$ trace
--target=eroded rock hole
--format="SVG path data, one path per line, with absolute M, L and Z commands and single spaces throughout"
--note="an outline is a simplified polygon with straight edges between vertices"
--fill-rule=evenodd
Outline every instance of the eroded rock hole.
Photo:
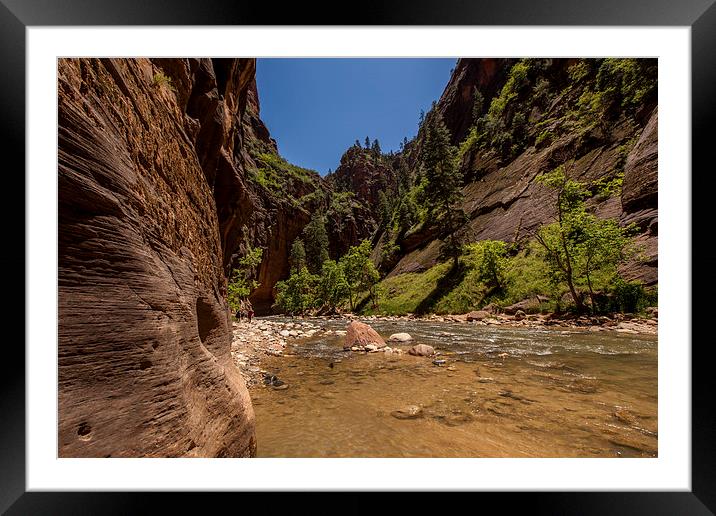
M 79 425 L 77 433 L 78 437 L 82 440 L 89 440 L 92 429 L 90 425 L 88 423 L 84 422 Z
M 152 362 L 149 360 L 145 359 L 141 361 L 139 366 L 141 370 L 145 370 L 151 367 L 152 366 Z
M 204 299 L 198 298 L 196 304 L 196 312 L 198 332 L 202 344 L 207 345 L 207 339 L 213 331 L 221 325 L 220 320 L 212 305 Z

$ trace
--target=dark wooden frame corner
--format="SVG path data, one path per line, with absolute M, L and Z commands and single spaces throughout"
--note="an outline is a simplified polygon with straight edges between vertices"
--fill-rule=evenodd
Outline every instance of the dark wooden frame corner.
M 31 26 L 108 25 L 345 25 L 348 20 L 351 25 L 526 25 L 679 26 L 692 27 L 692 171 L 659 170 L 692 180 L 692 235 L 709 235 L 716 173 L 711 158 L 716 122 L 716 0 L 473 0 L 414 0 L 410 2 L 358 2 L 347 10 L 339 1 L 328 5 L 288 2 L 280 7 L 271 2 L 235 0 L 93 0 L 0 0 L 0 119 L 4 190 L 12 193 L 1 203 L 5 251 L 0 258 L 9 310 L 3 312 L 6 328 L 25 317 L 23 278 L 16 271 L 25 270 L 25 282 L 32 271 L 27 268 L 25 252 L 25 224 L 17 224 L 19 212 L 25 214 L 25 89 L 26 29 Z M 691 492 L 470 493 L 471 503 L 481 513 L 487 502 L 499 504 L 503 512 L 524 504 L 535 514 L 716 514 L 716 413 L 712 399 L 716 389 L 709 354 L 714 339 L 697 335 L 708 319 L 713 303 L 697 302 L 695 294 L 713 292 L 716 260 L 709 257 L 710 249 L 702 244 L 700 253 L 692 246 L 692 277 L 699 277 L 699 290 L 683 303 L 692 303 L 693 342 L 668 342 L 692 350 L 692 488 Z M 9 514 L 140 514 L 158 502 L 167 513 L 171 504 L 185 505 L 187 495 L 180 493 L 107 493 L 25 492 L 25 353 L 18 340 L 5 335 L 0 378 L 0 510 Z M 276 494 L 229 494 L 203 493 L 198 495 L 213 505 L 225 503 L 227 499 L 255 500 L 269 511 L 277 501 Z M 331 504 L 333 510 L 373 511 L 373 495 L 352 495 L 353 501 Z M 452 494 L 444 493 L 432 496 L 416 495 L 403 508 L 406 512 L 412 503 L 425 508 L 435 503 L 444 510 L 446 498 L 454 499 Z M 308 501 L 305 496 L 293 502 L 291 514 L 303 503 L 317 510 L 327 502 Z

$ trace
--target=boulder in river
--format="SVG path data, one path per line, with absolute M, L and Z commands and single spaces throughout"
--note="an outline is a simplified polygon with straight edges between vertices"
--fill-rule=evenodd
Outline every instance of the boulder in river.
M 425 344 L 417 344 L 410 348 L 408 352 L 410 355 L 419 356 L 432 356 L 436 353 L 433 347 Z
M 517 311 L 522 311 L 527 313 L 539 311 L 540 305 L 540 301 L 537 297 L 525 299 L 517 303 L 504 307 L 504 312 L 510 315 L 514 315 Z
M 525 312 L 522 310 L 517 310 L 514 315 L 515 320 L 519 321 L 524 319 L 526 316 Z
M 408 342 L 413 340 L 413 338 L 410 334 L 406 333 L 397 333 L 390 335 L 390 336 L 388 340 L 394 342 Z
M 490 317 L 491 314 L 489 312 L 482 310 L 478 311 L 472 311 L 466 314 L 466 320 L 469 322 L 476 321 L 480 321 L 486 318 Z
M 373 344 L 380 348 L 385 347 L 386 343 L 383 339 L 373 328 L 366 324 L 358 321 L 352 321 L 347 325 L 345 338 L 343 346 L 344 349 L 349 349 L 354 346 L 365 347 L 369 344 Z

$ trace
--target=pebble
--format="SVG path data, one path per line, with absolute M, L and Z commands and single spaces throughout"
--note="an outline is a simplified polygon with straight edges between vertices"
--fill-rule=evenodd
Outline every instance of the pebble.
M 392 416 L 397 419 L 414 419 L 418 418 L 423 417 L 423 412 L 422 408 L 416 405 L 411 405 L 391 412 Z

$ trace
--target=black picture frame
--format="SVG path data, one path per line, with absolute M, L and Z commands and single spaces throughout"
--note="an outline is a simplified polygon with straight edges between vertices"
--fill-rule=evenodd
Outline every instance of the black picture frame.
M 4 312 L 6 320 L 24 320 L 24 281 L 33 271 L 26 268 L 25 225 L 17 224 L 18 213 L 24 213 L 25 168 L 25 29 L 30 26 L 99 25 L 343 25 L 349 20 L 351 25 L 516 25 L 691 26 L 692 142 L 692 180 L 692 236 L 708 234 L 709 212 L 715 177 L 710 157 L 716 122 L 716 0 L 540 0 L 479 0 L 471 3 L 459 0 L 415 0 L 411 2 L 363 2 L 347 10 L 339 1 L 327 6 L 294 2 L 279 7 L 269 2 L 226 0 L 132 0 L 120 2 L 109 0 L 0 0 L 0 49 L 2 69 L 0 76 L 0 143 L 5 164 L 11 156 L 16 166 L 5 168 L 4 186 L 10 189 L 21 206 L 1 202 L 6 241 L 12 242 L 0 259 L 3 266 L 6 292 L 12 292 L 11 309 Z M 708 355 L 714 339 L 697 340 L 694 332 L 692 351 L 692 490 L 688 492 L 492 493 L 473 494 L 475 506 L 484 509 L 487 501 L 509 510 L 526 503 L 533 514 L 714 514 L 716 510 L 716 417 L 713 404 L 714 376 Z M 158 501 L 167 513 L 171 504 L 186 504 L 185 494 L 25 492 L 25 352 L 15 341 L 6 340 L 0 383 L 0 436 L 0 510 L 9 514 L 125 514 L 142 513 Z M 701 254 L 692 249 L 692 277 L 699 278 L 699 291 L 712 292 L 714 263 L 706 247 Z M 228 496 L 274 505 L 275 495 L 219 494 L 203 493 L 204 498 L 211 496 L 212 504 L 223 503 Z M 694 292 L 692 303 L 693 331 L 707 322 L 711 304 L 698 302 Z M 356 501 L 341 504 L 353 512 L 368 509 L 375 504 L 366 497 L 353 495 Z M 435 502 L 440 506 L 440 497 L 415 496 L 412 502 L 424 508 Z M 302 496 L 292 513 L 303 503 L 321 512 L 314 502 Z M 690 346 L 687 341 L 668 345 Z M 25 278 L 15 273 L 24 269 Z

